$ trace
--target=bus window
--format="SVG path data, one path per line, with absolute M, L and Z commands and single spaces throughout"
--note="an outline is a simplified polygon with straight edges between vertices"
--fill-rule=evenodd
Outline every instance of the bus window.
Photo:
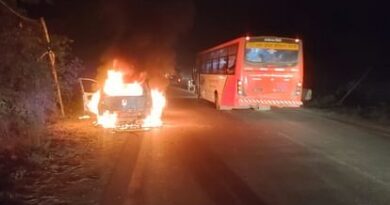
M 207 60 L 206 68 L 205 73 L 211 73 L 212 69 L 212 61 L 211 60 Z
M 213 58 L 218 58 L 218 52 L 216 51 L 212 51 L 210 55 L 210 58 L 215 59 Z
M 226 47 L 224 48 L 219 49 L 219 62 L 218 73 L 221 74 L 225 74 L 227 69 L 227 62 L 228 52 Z
M 227 48 L 228 52 L 228 58 L 227 73 L 230 74 L 234 74 L 235 67 L 236 63 L 236 58 L 238 46 L 239 45 L 235 44 L 233 45 L 232 45 Z
M 200 71 L 202 72 L 200 73 L 205 73 L 206 71 L 206 63 L 207 61 L 206 60 L 202 60 L 202 66 Z
M 233 74 L 234 72 L 236 61 L 236 55 L 230 55 L 228 59 L 228 63 L 227 72 L 229 74 Z
M 213 66 L 212 73 L 218 73 L 218 58 L 214 58 L 213 61 Z
M 219 68 L 218 70 L 220 74 L 226 73 L 227 67 L 227 56 L 223 56 L 219 58 Z
M 284 43 L 266 42 L 261 41 L 257 41 L 247 42 L 245 53 L 245 58 L 246 62 L 253 64 L 287 66 L 295 66 L 298 62 L 299 44 L 294 42 L 293 43 L 287 42 L 289 43 L 283 42 Z
M 219 50 L 219 57 L 223 57 L 228 55 L 227 48 L 223 48 Z

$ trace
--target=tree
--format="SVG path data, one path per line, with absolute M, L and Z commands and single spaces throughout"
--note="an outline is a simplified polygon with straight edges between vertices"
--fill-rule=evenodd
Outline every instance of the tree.
M 0 136 L 37 136 L 45 123 L 51 118 L 56 117 L 56 101 L 50 69 L 47 60 L 41 58 L 42 54 L 46 52 L 47 46 L 42 34 L 42 29 L 39 24 L 34 24 L 29 22 L 25 22 L 11 14 L 12 13 L 0 6 L 0 50 Z M 70 100 L 72 87 L 77 81 L 77 76 L 82 68 L 82 64 L 80 60 L 74 57 L 71 53 L 70 45 L 72 41 L 66 37 L 62 36 L 54 36 L 51 47 L 57 55 L 56 58 L 59 79 L 64 91 L 65 96 Z M 39 142 L 39 138 L 34 138 L 36 142 Z

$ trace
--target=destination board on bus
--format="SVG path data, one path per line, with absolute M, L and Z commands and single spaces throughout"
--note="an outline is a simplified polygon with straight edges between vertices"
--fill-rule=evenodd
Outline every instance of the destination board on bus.
M 246 46 L 248 48 L 258 48 L 267 49 L 284 50 L 297 50 L 299 49 L 299 45 L 295 43 L 288 43 L 270 42 L 248 42 Z

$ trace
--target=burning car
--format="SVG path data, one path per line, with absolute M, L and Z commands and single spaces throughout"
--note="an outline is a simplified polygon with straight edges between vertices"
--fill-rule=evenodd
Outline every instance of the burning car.
M 151 111 L 152 101 L 150 92 L 150 88 L 148 87 L 147 82 L 139 85 L 143 91 L 135 95 L 129 94 L 125 94 L 117 96 L 113 96 L 103 93 L 99 102 L 98 109 L 100 117 L 106 113 L 116 113 L 117 117 L 116 122 L 116 127 L 125 129 L 132 128 L 141 128 L 144 119 L 149 115 Z
M 135 81 L 130 83 L 124 82 L 124 77 L 122 72 L 113 70 L 109 70 L 107 74 L 107 78 L 101 88 L 94 92 L 86 92 L 84 85 L 86 81 L 98 83 L 91 79 L 81 78 L 80 83 L 82 88 L 84 105 L 84 110 L 88 112 L 96 115 L 96 119 L 97 124 L 105 128 L 121 129 L 143 129 L 162 126 L 161 116 L 166 103 L 163 93 L 157 89 L 150 88 L 147 82 L 148 81 L 140 82 Z

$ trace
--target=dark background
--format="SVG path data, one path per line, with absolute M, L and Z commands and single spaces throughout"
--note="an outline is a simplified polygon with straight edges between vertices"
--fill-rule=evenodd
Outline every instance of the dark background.
M 57 33 L 65 34 L 74 40 L 74 52 L 86 62 L 88 73 L 92 74 L 100 62 L 102 56 L 107 50 L 127 42 L 129 47 L 134 44 L 134 40 L 129 40 L 127 36 L 132 36 L 136 33 L 151 34 L 159 42 L 163 43 L 169 39 L 169 46 L 176 55 L 176 66 L 188 70 L 192 68 L 196 52 L 219 43 L 238 37 L 246 35 L 270 35 L 301 38 L 304 44 L 305 64 L 305 87 L 313 88 L 315 94 L 320 95 L 332 94 L 344 89 L 354 81 L 360 78 L 367 69 L 372 69 L 360 88 L 361 92 L 377 92 L 370 97 L 380 98 L 386 101 L 389 95 L 387 92 L 389 71 L 390 19 L 388 12 L 388 7 L 385 1 L 315 1 L 311 0 L 293 1 L 281 0 L 277 1 L 245 0 L 238 1 L 208 0 L 175 0 L 162 1 L 144 0 L 116 0 L 110 1 L 94 0 L 58 0 L 51 3 L 43 2 L 37 5 L 24 5 L 31 16 L 45 16 L 48 20 L 50 30 Z M 160 21 L 161 17 L 169 20 Z M 126 52 L 126 47 L 120 51 Z

